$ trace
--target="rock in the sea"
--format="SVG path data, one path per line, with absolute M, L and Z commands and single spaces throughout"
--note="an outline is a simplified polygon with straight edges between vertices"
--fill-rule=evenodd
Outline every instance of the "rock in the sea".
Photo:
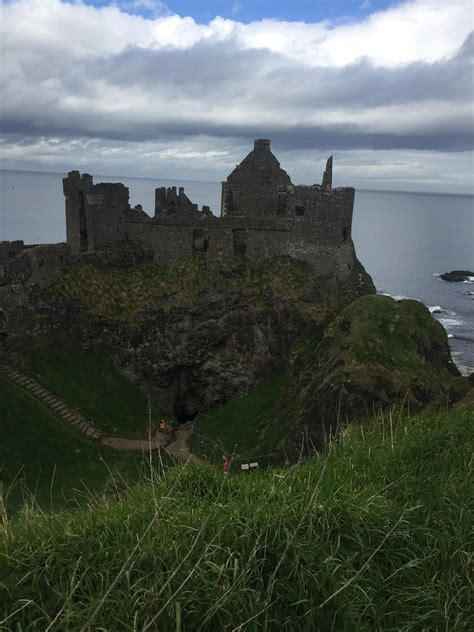
M 470 271 L 462 270 L 456 270 L 458 271 L 453 271 L 445 273 L 440 275 L 440 278 L 446 281 L 451 282 L 464 282 L 470 278 L 474 278 L 474 272 Z

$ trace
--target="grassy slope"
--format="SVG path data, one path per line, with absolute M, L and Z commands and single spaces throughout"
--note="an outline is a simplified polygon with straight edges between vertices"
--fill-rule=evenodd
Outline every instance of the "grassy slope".
M 455 369 L 448 369 L 449 351 L 445 331 L 422 304 L 416 301 L 395 301 L 387 296 L 364 296 L 343 309 L 323 333 L 302 340 L 295 346 L 287 374 L 270 383 L 259 385 L 243 398 L 206 413 L 197 420 L 196 427 L 198 435 L 192 440 L 195 453 L 221 458 L 221 452 L 234 453 L 239 458 L 246 456 L 252 458 L 277 451 L 292 425 L 300 421 L 306 397 L 325 382 L 343 389 L 348 373 L 353 384 L 358 384 L 376 399 L 380 392 L 380 386 L 375 379 L 381 375 L 404 394 L 413 383 L 434 391 L 446 387 L 455 381 Z M 430 362 L 426 362 L 420 350 L 428 354 L 435 343 L 446 353 L 446 359 L 431 351 Z M 467 381 L 460 379 L 462 392 L 469 388 Z M 316 357 L 321 365 L 314 367 Z M 322 360 L 317 354 L 322 350 Z
M 353 425 L 327 455 L 296 467 L 231 476 L 224 483 L 221 473 L 208 466 L 172 469 L 153 485 L 143 484 L 127 497 L 85 510 L 38 517 L 13 525 L 0 544 L 0 619 L 20 610 L 7 621 L 22 630 L 45 629 L 57 614 L 55 629 L 75 631 L 92 622 L 91 629 L 141 630 L 158 615 L 150 629 L 171 630 L 255 630 L 328 631 L 471 630 L 474 622 L 469 605 L 472 558 L 473 487 L 468 479 L 472 468 L 473 414 L 452 412 L 420 415 L 410 419 L 380 419 L 364 425 Z M 118 576 L 118 580 L 105 601 L 105 591 Z M 155 514 L 158 518 L 146 529 Z M 141 535 L 140 547 L 133 550 Z
M 0 376 L 0 479 L 4 481 L 7 494 L 7 508 L 15 511 L 32 492 L 40 506 L 47 509 L 60 506 L 67 502 L 85 495 L 87 490 L 94 491 L 102 490 L 105 482 L 110 478 L 109 468 L 114 471 L 118 470 L 128 477 L 136 476 L 136 467 L 142 459 L 141 455 L 130 456 L 113 451 L 85 438 L 82 434 L 71 429 L 55 417 L 43 406 L 9 381 Z
M 294 301 L 307 319 L 321 323 L 327 318 L 329 291 L 324 278 L 316 276 L 307 264 L 284 258 L 273 259 L 260 265 L 241 259 L 224 259 L 216 266 L 209 265 L 198 257 L 193 258 L 178 266 L 169 266 L 143 262 L 131 267 L 98 266 L 86 261 L 82 261 L 68 267 L 61 276 L 45 293 L 45 299 L 51 300 L 60 295 L 77 298 L 90 309 L 91 314 L 95 316 L 126 321 L 131 329 L 135 326 L 137 314 L 145 309 L 157 309 L 157 298 L 160 308 L 167 309 L 177 306 L 194 304 L 200 293 L 213 287 L 230 294 L 238 292 L 254 301 L 254 307 L 258 309 L 262 290 L 271 291 L 274 297 Z M 309 301 L 303 297 L 316 292 L 320 300 L 315 302 Z
M 138 388 L 116 372 L 111 364 L 96 354 L 72 348 L 38 350 L 23 360 L 23 369 L 37 379 L 45 386 L 78 409 L 99 428 L 112 434 L 138 435 L 148 433 L 148 401 L 146 395 Z M 152 406 L 152 424 L 156 426 L 164 413 L 155 402 Z
M 274 451 L 276 445 L 265 442 L 265 438 L 269 424 L 272 422 L 279 426 L 279 431 L 283 430 L 277 420 L 272 414 L 277 406 L 279 397 L 285 385 L 285 377 L 259 385 L 246 396 L 239 400 L 232 401 L 203 415 L 196 421 L 192 444 L 194 452 L 211 460 L 221 460 L 222 453 L 233 454 L 239 459 L 244 457 L 255 458 L 259 453 L 264 454 L 266 450 Z

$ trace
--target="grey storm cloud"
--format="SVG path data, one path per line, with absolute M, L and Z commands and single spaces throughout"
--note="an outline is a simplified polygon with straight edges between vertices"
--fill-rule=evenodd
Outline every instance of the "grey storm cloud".
M 48 64 L 37 65 L 33 56 L 22 63 L 21 72 L 4 90 L 1 129 L 4 134 L 32 136 L 91 137 L 128 141 L 167 139 L 201 135 L 247 139 L 266 134 L 287 149 L 310 147 L 342 149 L 366 148 L 465 151 L 473 147 L 472 112 L 468 106 L 472 96 L 472 66 L 474 39 L 472 32 L 454 56 L 430 63 L 417 61 L 398 67 L 381 67 L 366 57 L 343 67 L 308 65 L 265 49 L 241 49 L 232 38 L 202 40 L 184 49 L 129 47 L 116 54 L 88 55 L 72 59 L 50 54 L 47 41 L 42 44 Z M 342 108 L 348 110 L 348 120 L 332 121 L 329 112 Z M 238 115 L 220 116 L 234 109 Z
M 121 11 L 118 3 L 104 2 L 99 9 L 77 0 L 11 0 L 2 4 L 0 72 L 0 155 L 3 168 L 60 171 L 76 168 L 93 173 L 160 176 L 220 180 L 242 157 L 257 137 L 269 137 L 281 162 L 300 182 L 318 180 L 328 154 L 335 152 L 336 180 L 356 185 L 415 190 L 470 191 L 472 187 L 473 110 L 472 67 L 474 40 L 472 33 L 472 0 L 402 0 L 355 21 L 308 23 L 270 19 L 245 24 L 217 17 L 206 24 L 172 14 L 147 19 Z

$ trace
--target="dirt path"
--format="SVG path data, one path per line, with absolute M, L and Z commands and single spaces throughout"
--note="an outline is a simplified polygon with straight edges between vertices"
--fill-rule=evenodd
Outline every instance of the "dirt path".
M 0 364 L 0 372 L 14 383 L 40 402 L 63 421 L 85 434 L 89 438 L 99 440 L 102 444 L 115 450 L 148 452 L 151 450 L 164 449 L 172 456 L 182 460 L 199 461 L 189 450 L 189 441 L 192 434 L 192 422 L 181 424 L 176 428 L 169 427 L 165 433 L 155 430 L 151 437 L 135 438 L 107 435 L 96 428 L 76 409 L 48 390 L 35 380 L 18 369 Z
M 190 440 L 193 432 L 193 422 L 191 421 L 179 425 L 180 426 L 175 434 L 175 439 L 164 448 L 174 457 L 188 460 L 195 463 L 200 462 L 200 460 L 195 454 L 190 454 L 189 447 Z

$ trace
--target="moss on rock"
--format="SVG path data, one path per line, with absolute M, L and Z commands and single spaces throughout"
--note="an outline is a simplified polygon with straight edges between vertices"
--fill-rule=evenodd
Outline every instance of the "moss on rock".
M 313 362 L 301 380 L 308 394 L 302 406 L 299 432 L 289 437 L 286 448 L 295 450 L 300 443 L 301 432 L 306 427 L 315 446 L 321 446 L 329 436 L 350 421 L 395 406 L 412 410 L 448 406 L 465 391 L 465 384 L 452 360 L 445 330 L 422 303 L 411 300 L 397 301 L 387 296 L 364 296 L 343 309 L 327 329 L 313 356 Z M 299 383 L 298 392 L 303 387 Z

